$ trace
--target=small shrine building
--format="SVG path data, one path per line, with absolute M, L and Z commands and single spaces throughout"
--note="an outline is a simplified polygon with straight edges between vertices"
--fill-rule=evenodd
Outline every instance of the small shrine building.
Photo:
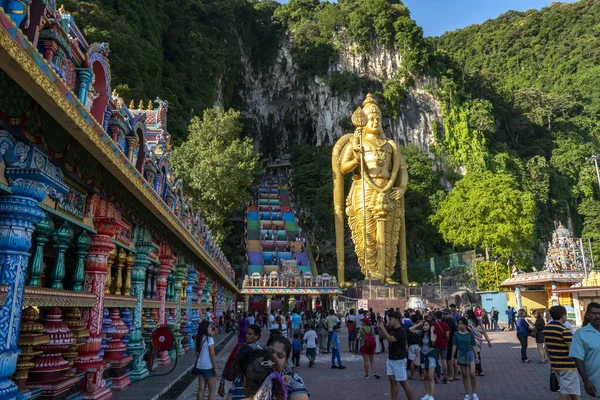
M 528 294 L 523 290 L 541 288 L 546 291 L 547 307 L 562 305 L 570 309 L 574 306 L 573 298 L 570 293 L 557 290 L 558 289 L 569 288 L 572 284 L 580 283 L 591 269 L 587 264 L 590 260 L 587 255 L 580 239 L 573 238 L 572 233 L 560 223 L 559 226 L 552 235 L 552 239 L 548 246 L 544 268 L 540 271 L 527 273 L 523 273 L 513 268 L 512 276 L 501 283 L 502 287 L 514 288 L 518 309 L 523 308 L 523 302 L 522 297 Z

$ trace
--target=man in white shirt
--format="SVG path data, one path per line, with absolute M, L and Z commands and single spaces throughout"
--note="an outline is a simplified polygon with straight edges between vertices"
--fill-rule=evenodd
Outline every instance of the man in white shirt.
M 255 323 L 255 318 L 254 313 L 250 313 L 250 315 L 248 317 L 249 323 L 250 325 L 254 325 Z
M 315 363 L 316 356 L 317 340 L 318 336 L 314 329 L 308 324 L 306 324 L 305 327 L 307 330 L 304 335 L 303 340 L 306 344 L 306 356 L 309 360 L 309 367 L 312 368 Z
M 275 317 L 275 311 L 272 311 L 268 318 L 269 323 L 268 324 L 268 328 L 269 330 L 272 329 L 273 323 L 274 325 Z

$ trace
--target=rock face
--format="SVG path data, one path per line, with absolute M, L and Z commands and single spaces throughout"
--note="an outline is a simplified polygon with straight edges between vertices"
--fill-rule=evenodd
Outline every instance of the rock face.
M 267 69 L 258 71 L 253 69 L 247 57 L 241 57 L 245 68 L 244 87 L 240 94 L 245 104 L 242 112 L 257 147 L 265 154 L 276 155 L 292 144 L 331 145 L 344 134 L 349 132 L 348 126 L 352 112 L 359 106 L 367 93 L 367 89 L 336 95 L 328 83 L 328 79 L 317 76 L 307 83 L 299 83 L 297 73 L 297 68 L 292 56 L 292 43 L 289 37 L 283 37 L 275 60 Z M 413 143 L 427 151 L 434 140 L 432 125 L 433 120 L 441 121 L 440 102 L 423 88 L 427 85 L 435 85 L 434 79 L 422 78 L 416 81 L 403 102 L 396 119 L 384 118 L 383 124 L 386 135 L 402 145 Z M 359 54 L 352 43 L 343 43 L 339 58 L 329 66 L 329 73 L 349 71 L 369 80 L 382 82 L 392 77 L 401 65 L 401 57 L 394 49 L 374 44 L 368 54 Z

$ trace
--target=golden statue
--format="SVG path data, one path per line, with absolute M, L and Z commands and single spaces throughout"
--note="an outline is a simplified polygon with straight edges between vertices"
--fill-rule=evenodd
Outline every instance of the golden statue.
M 394 272 L 398 251 L 400 256 L 401 275 L 402 283 L 408 284 L 406 256 L 406 238 L 404 212 L 404 194 L 407 188 L 408 174 L 405 162 L 395 142 L 384 135 L 382 127 L 382 117 L 381 112 L 374 98 L 369 93 L 361 106 L 357 108 L 352 117 L 353 124 L 356 128 L 354 133 L 347 134 L 338 140 L 333 150 L 332 159 L 333 173 L 337 263 L 340 286 L 346 286 L 344 276 L 345 259 L 344 254 L 344 175 L 354 171 L 359 173 L 352 176 L 352 184 L 345 205 L 348 222 L 361 270 L 367 279 L 376 279 L 383 283 L 396 283 L 391 278 Z

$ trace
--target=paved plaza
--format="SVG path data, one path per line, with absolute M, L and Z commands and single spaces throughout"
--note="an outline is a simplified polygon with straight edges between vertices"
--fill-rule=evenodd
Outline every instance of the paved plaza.
M 530 339 L 528 355 L 534 362 L 530 364 L 523 364 L 520 360 L 520 348 L 514 332 L 489 332 L 493 348 L 484 347 L 482 354 L 484 377 L 477 377 L 477 392 L 481 400 L 537 400 L 558 399 L 559 395 L 549 390 L 549 364 L 540 365 L 535 362 L 539 360 L 539 355 L 533 339 Z M 388 354 L 376 354 L 377 372 L 383 377 L 378 380 L 373 378 L 365 379 L 361 355 L 349 354 L 347 346 L 347 332 L 342 332 L 340 341 L 342 352 L 342 363 L 348 368 L 344 370 L 331 369 L 330 354 L 319 354 L 314 368 L 308 368 L 308 363 L 303 352 L 300 367 L 297 371 L 304 380 L 309 391 L 311 400 L 330 400 L 337 399 L 360 400 L 369 398 L 376 399 L 390 398 L 390 387 L 388 379 L 385 375 L 385 362 Z M 435 387 L 435 400 L 462 400 L 465 394 L 462 381 L 455 381 L 448 384 L 439 383 Z M 171 397 L 172 400 L 197 400 L 197 382 L 192 382 L 185 391 L 176 397 Z M 224 348 L 217 357 L 220 372 L 236 341 L 231 340 Z M 417 379 L 409 381 L 414 390 L 414 399 L 418 400 L 425 395 L 424 384 Z M 268 337 L 268 331 L 263 329 L 263 337 L 259 343 L 265 344 Z M 590 399 L 585 393 L 582 386 L 583 399 Z M 399 399 L 406 398 L 401 389 Z

